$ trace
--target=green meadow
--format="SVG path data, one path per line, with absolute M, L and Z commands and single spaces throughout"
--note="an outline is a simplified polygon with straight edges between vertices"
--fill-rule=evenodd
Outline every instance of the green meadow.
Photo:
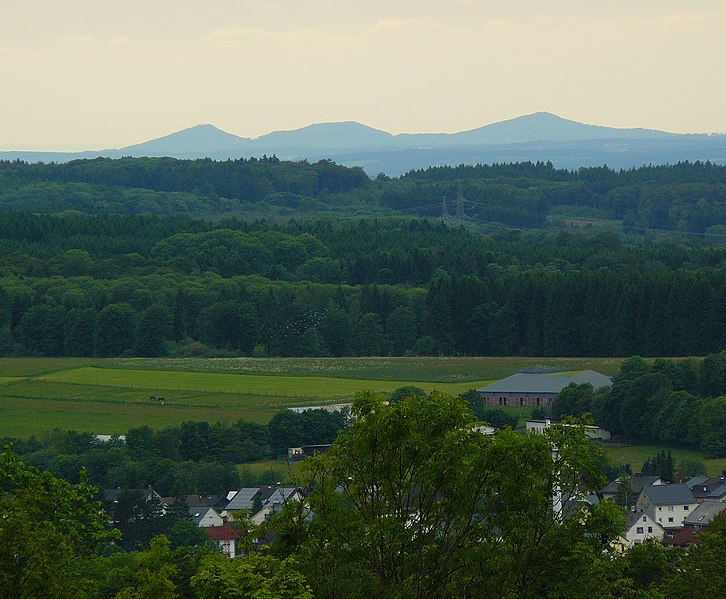
M 619 445 L 607 443 L 602 446 L 616 465 L 629 464 L 634 472 L 639 471 L 646 459 L 652 458 L 663 450 L 670 450 L 676 464 L 683 458 L 693 458 L 703 460 L 708 470 L 708 475 L 713 476 L 721 475 L 726 468 L 726 458 L 719 458 L 705 459 L 705 454 L 695 450 L 676 448 L 669 448 L 665 446 L 653 445 Z
M 406 357 L 402 358 L 148 358 L 4 358 L 0 359 L 0 434 L 25 437 L 58 428 L 78 429 L 105 434 L 120 434 L 135 426 L 146 425 L 157 428 L 190 420 L 233 422 L 241 418 L 265 424 L 276 412 L 288 407 L 349 401 L 360 390 L 392 391 L 404 385 L 414 385 L 429 391 L 436 389 L 454 395 L 510 375 L 523 368 L 556 367 L 570 371 L 593 368 L 610 375 L 618 370 L 621 359 L 529 358 L 454 358 Z M 150 401 L 150 396 L 164 396 L 165 405 Z

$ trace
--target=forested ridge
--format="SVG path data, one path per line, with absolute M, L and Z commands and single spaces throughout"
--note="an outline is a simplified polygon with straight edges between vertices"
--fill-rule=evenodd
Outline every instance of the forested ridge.
M 441 216 L 445 197 L 450 202 L 453 217 L 456 198 L 463 197 L 458 216 L 483 226 L 543 227 L 549 215 L 566 215 L 620 221 L 628 231 L 665 230 L 701 236 L 707 233 L 723 236 L 722 227 L 726 221 L 726 166 L 698 162 L 615 171 L 605 166 L 570 170 L 556 168 L 548 162 L 442 167 L 413 171 L 395 179 L 381 174 L 372 182 L 359 167 L 347 168 L 324 159 L 315 163 L 280 161 L 275 156 L 222 161 L 161 158 L 137 158 L 78 160 L 63 164 L 28 164 L 21 162 L 0 162 L 0 211 L 25 210 L 48 213 L 75 210 L 92 213 L 117 213 L 207 216 L 263 211 L 279 216 L 304 215 L 314 213 L 375 214 L 381 211 L 417 216 Z
M 726 296 L 726 246 L 710 242 L 725 224 L 725 168 L 703 162 L 616 172 L 605 167 L 574 172 L 555 169 L 549 163 L 432 168 L 395 179 L 380 176 L 373 182 L 359 171 L 331 163 L 286 162 L 271 158 L 219 162 L 164 159 L 101 159 L 54 165 L 0 162 L 0 354 L 61 356 L 251 355 L 312 356 L 385 355 L 673 356 L 702 355 L 723 349 Z M 562 227 L 509 229 L 503 225 L 539 226 L 549 210 L 565 207 L 594 210 L 657 229 L 682 228 L 687 236 L 624 234 L 610 229 Z M 230 208 L 235 202 L 290 208 L 300 219 L 249 220 Z M 418 218 L 410 214 L 440 211 L 442 196 L 466 198 L 460 222 Z M 490 199 L 478 206 L 505 206 L 513 222 L 466 208 L 480 190 Z M 380 211 L 386 206 L 405 211 L 399 216 L 360 216 L 366 207 Z M 306 205 L 342 209 L 336 216 L 305 212 Z M 517 199 L 522 193 L 536 202 L 531 207 Z M 142 189 L 145 201 L 128 199 Z

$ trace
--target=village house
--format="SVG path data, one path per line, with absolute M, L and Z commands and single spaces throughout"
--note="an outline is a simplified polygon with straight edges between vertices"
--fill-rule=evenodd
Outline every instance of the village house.
M 726 503 L 719 501 L 706 501 L 698 505 L 684 520 L 684 526 L 690 526 L 694 528 L 694 532 L 698 532 L 709 525 L 713 519 L 722 514 L 726 514 Z
M 726 477 L 703 477 L 694 477 L 684 483 L 689 486 L 694 496 L 699 503 L 709 501 L 713 501 L 726 502 Z
M 625 533 L 625 537 L 628 547 L 631 548 L 635 545 L 654 539 L 660 542 L 664 540 L 665 534 L 665 529 L 647 513 L 629 513 L 627 519 L 627 525 Z
M 575 374 L 570 374 L 563 372 L 542 372 L 522 371 L 499 381 L 478 389 L 478 393 L 485 399 L 487 406 L 510 406 L 529 407 L 550 406 L 555 396 L 571 383 L 580 384 L 590 384 L 596 389 L 612 385 L 611 378 L 595 371 L 589 370 Z
M 195 524 L 199 527 L 217 527 L 221 526 L 225 523 L 219 513 L 212 507 L 189 507 L 189 514 Z
M 209 539 L 216 542 L 220 550 L 223 554 L 231 559 L 237 556 L 236 546 L 236 542 L 243 534 L 230 525 L 225 524 L 221 526 L 205 527 L 203 529 Z
M 258 524 L 263 521 L 288 501 L 301 501 L 303 496 L 298 487 L 286 487 L 278 485 L 260 487 L 242 488 L 233 495 L 221 513 L 222 517 L 227 521 L 233 512 L 240 511 L 247 512 L 251 520 Z
M 685 519 L 696 507 L 696 500 L 687 484 L 667 484 L 665 485 L 652 485 L 643 487 L 636 502 L 636 512 L 640 514 L 644 513 L 648 515 L 666 530 L 682 527 Z
M 652 475 L 644 475 L 640 473 L 636 473 L 631 476 L 620 477 L 600 490 L 599 495 L 604 499 L 614 499 L 618 492 L 618 487 L 622 482 L 629 481 L 632 493 L 633 504 L 644 486 L 659 485 L 667 484 L 661 477 Z

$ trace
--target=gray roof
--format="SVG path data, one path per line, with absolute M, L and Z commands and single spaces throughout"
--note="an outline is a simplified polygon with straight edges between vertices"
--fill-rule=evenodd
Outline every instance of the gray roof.
M 707 499 L 720 499 L 726 496 L 726 477 L 695 477 L 685 482 L 691 489 L 695 497 Z
M 652 485 L 644 487 L 642 491 L 649 497 L 652 505 L 695 504 L 695 498 L 687 484 L 667 484 L 665 485 Z
M 660 476 L 648 475 L 644 475 L 640 473 L 636 473 L 631 476 L 620 477 L 600 490 L 600 493 L 604 495 L 613 495 L 617 493 L 619 483 L 623 480 L 629 479 L 631 483 L 631 487 L 634 495 L 639 494 L 643 487 L 653 485 L 656 481 L 660 480 Z
M 684 482 L 692 489 L 696 486 L 701 486 L 707 483 L 710 479 L 710 477 L 704 476 L 696 476 Z
M 229 502 L 225 508 L 227 511 L 246 510 L 250 510 L 253 508 L 254 496 L 259 493 L 260 489 L 258 486 L 253 488 L 243 488 L 239 490 Z
M 709 523 L 719 514 L 726 509 L 726 503 L 710 501 L 706 501 L 698 505 L 684 520 L 684 525 L 705 526 Z
M 521 372 L 481 388 L 477 391 L 488 393 L 558 393 L 571 383 L 581 384 L 588 383 L 597 389 L 612 384 L 611 378 L 590 369 L 573 375 L 569 375 L 563 372 L 555 373 L 527 373 Z
M 260 490 L 261 497 L 265 506 L 275 503 L 283 504 L 292 496 L 293 496 L 298 489 L 297 487 L 262 487 Z

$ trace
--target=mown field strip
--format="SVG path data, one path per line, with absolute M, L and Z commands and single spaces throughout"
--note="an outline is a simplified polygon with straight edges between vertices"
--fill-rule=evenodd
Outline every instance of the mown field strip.
M 98 434 L 124 434 L 131 428 L 145 425 L 157 429 L 187 421 L 234 422 L 241 418 L 264 424 L 281 408 L 243 406 L 210 408 L 205 406 L 197 407 L 165 405 L 124 404 L 107 402 L 80 402 L 71 400 L 4 397 L 0 399 L 0 435 L 23 437 L 42 434 L 57 428 L 91 432 Z
M 504 378 L 524 368 L 543 367 L 555 367 L 570 371 L 593 369 L 612 376 L 619 368 L 623 358 L 471 357 L 365 357 L 329 358 L 130 358 L 0 358 L 0 376 L 38 376 L 64 370 L 93 366 L 99 368 L 199 372 L 280 376 L 314 376 L 372 380 L 445 382 L 452 383 Z
M 314 397 L 325 398 L 349 397 L 362 390 L 391 391 L 406 385 L 416 385 L 428 391 L 435 389 L 454 394 L 481 386 L 488 381 L 479 381 L 452 383 L 437 383 L 410 381 L 368 380 L 327 377 L 275 376 L 148 370 L 131 370 L 84 367 L 42 375 L 36 378 L 40 381 L 81 384 L 102 387 L 121 387 L 131 389 L 148 390 L 150 394 L 156 395 L 166 390 L 192 391 L 196 392 L 248 394 L 306 398 Z

